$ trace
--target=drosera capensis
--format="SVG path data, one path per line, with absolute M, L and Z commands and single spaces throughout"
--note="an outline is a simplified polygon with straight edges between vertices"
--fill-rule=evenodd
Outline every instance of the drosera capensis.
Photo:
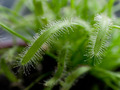
M 24 66 L 22 67 L 25 69 L 29 68 L 28 67 L 28 66 L 32 66 L 37 63 L 37 60 L 42 57 L 42 54 L 44 54 L 45 48 L 44 46 L 49 46 L 49 44 L 51 41 L 52 40 L 58 36 L 65 33 L 68 33 L 70 29 L 71 30 L 74 31 L 74 26 L 79 26 L 85 28 L 85 30 L 89 31 L 90 27 L 89 24 L 82 20 L 78 19 L 74 19 L 76 18 L 72 19 L 66 19 L 59 21 L 54 22 L 46 26 L 47 27 L 43 30 L 41 30 L 41 31 L 38 35 L 38 32 L 33 39 L 30 45 L 28 45 L 28 46 L 22 53 L 21 55 L 20 53 L 20 59 L 21 59 L 18 65 Z
M 106 49 L 109 45 L 109 40 L 111 36 L 111 34 L 112 22 L 110 18 L 109 18 L 104 14 L 97 14 L 95 18 L 94 19 L 95 23 L 93 27 L 93 30 L 90 36 L 87 48 L 86 52 L 87 51 L 88 52 L 84 55 L 87 56 L 88 59 L 86 61 L 90 59 L 94 60 L 93 61 L 93 64 L 96 65 L 96 63 L 101 63 L 101 60 L 104 55 L 104 53 Z
M 61 81 L 62 88 L 59 90 L 70 90 L 70 89 L 75 82 L 76 79 L 80 77 L 79 76 L 84 74 L 90 70 L 91 70 L 91 68 L 87 66 L 88 67 L 84 66 L 81 66 L 83 67 L 79 67 L 71 72 L 71 74 L 70 74 L 66 77 L 64 82 Z
M 69 42 L 67 42 L 67 44 L 66 42 L 64 46 L 59 52 L 59 57 L 57 57 L 58 67 L 53 77 L 49 79 L 47 81 L 46 80 L 44 85 L 48 88 L 45 89 L 50 88 L 52 89 L 57 83 L 58 85 L 58 81 L 59 83 L 64 76 L 64 72 L 66 72 L 67 65 L 71 55 L 70 56 L 71 50 L 71 46 Z
M 0 74 L 5 76 L 11 81 L 10 86 L 5 86 L 10 89 L 17 88 L 23 90 L 37 89 L 51 90 L 53 89 L 58 90 L 76 90 L 76 88 L 87 90 L 93 89 L 102 90 L 110 89 L 115 90 L 120 90 L 120 73 L 116 71 L 120 68 L 120 23 L 119 15 L 115 15 L 120 11 L 120 5 L 119 0 L 11 0 L 15 1 L 10 8 L 0 5 L 0 21 L 3 25 L 0 25 L 1 29 L 8 31 L 11 35 L 13 41 L 9 42 L 4 34 L 0 36 L 0 46 L 4 44 L 4 47 L 0 48 L 0 58 L 1 56 L 0 65 Z M 25 44 L 24 46 L 18 46 L 17 41 L 21 43 L 16 37 L 21 39 Z M 16 65 L 19 66 L 15 69 L 13 65 L 16 61 L 16 57 L 18 61 Z M 21 52 L 21 56 L 17 58 L 19 52 Z M 90 82 L 90 85 L 85 86 L 88 81 Z M 13 48 L 7 46 L 10 44 L 10 43 Z M 20 73 L 15 74 L 17 70 Z M 68 19 L 61 20 L 66 17 Z M 3 41 L 7 42 L 7 44 L 2 42 Z M 86 52 L 86 57 L 83 56 Z M 1 39 L 5 37 L 5 40 Z M 15 49 L 14 51 L 14 47 L 18 47 Z M 88 62 L 84 62 L 85 59 Z M 73 17 L 72 20 L 69 18 Z M 23 51 L 21 50 L 26 47 Z M 102 87 L 100 86 L 102 82 Z M 33 39 L 30 38 L 33 37 Z M 29 75 L 30 76 L 24 76 Z

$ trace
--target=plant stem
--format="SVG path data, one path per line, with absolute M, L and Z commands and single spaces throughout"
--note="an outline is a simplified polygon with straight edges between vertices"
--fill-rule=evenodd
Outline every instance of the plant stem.
M 6 31 L 7 31 L 12 34 L 20 38 L 26 42 L 28 43 L 29 42 L 30 44 L 30 41 L 21 35 L 12 30 L 8 27 L 5 25 L 1 23 L 0 22 L 0 26 L 6 29 Z
M 120 26 L 114 25 L 111 27 L 118 29 L 120 29 Z

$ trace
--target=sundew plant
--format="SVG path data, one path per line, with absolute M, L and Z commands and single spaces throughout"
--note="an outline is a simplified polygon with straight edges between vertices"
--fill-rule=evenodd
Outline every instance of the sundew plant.
M 120 17 L 119 19 L 120 1 L 118 0 L 15 0 L 13 5 L 10 8 L 0 5 L 0 51 L 0 77 L 4 77 L 7 84 L 3 85 L 2 81 L 0 81 L 0 89 L 7 90 L 11 89 L 20 90 L 120 90 L 120 37 Z

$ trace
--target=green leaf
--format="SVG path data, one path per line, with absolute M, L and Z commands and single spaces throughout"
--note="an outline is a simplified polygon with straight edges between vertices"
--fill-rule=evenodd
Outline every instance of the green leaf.
M 3 72 L 8 79 L 12 82 L 17 82 L 18 80 L 14 74 L 12 73 L 10 69 L 6 63 L 4 59 L 1 59 L 0 61 L 0 65 Z
M 58 57 L 58 68 L 55 74 L 52 78 L 45 82 L 45 86 L 48 86 L 48 88 L 51 88 L 59 82 L 62 77 L 64 72 L 65 72 L 67 66 L 67 62 L 69 61 L 67 61 L 70 56 L 69 53 L 70 55 L 70 45 L 67 43 L 66 43 L 63 48 L 60 52 L 60 55 Z
M 82 66 L 84 67 L 80 67 L 76 69 L 68 76 L 67 77 L 65 80 L 66 81 L 61 83 L 62 85 L 62 89 L 60 90 L 69 90 L 72 86 L 77 78 L 79 77 L 90 70 L 90 67 L 86 66 Z

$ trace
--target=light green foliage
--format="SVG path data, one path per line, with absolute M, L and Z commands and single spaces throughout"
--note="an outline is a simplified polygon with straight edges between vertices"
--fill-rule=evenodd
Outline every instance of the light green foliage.
M 17 61 L 17 66 L 20 67 L 19 72 L 20 79 L 22 80 L 22 76 L 21 73 L 25 72 L 26 75 L 30 72 L 31 66 L 36 68 L 39 72 L 39 70 L 38 66 L 42 66 L 41 60 L 44 60 L 44 54 L 52 58 L 57 64 L 52 72 L 53 74 L 51 78 L 50 77 L 44 80 L 44 83 L 41 83 L 45 86 L 44 89 L 47 90 L 53 90 L 54 86 L 59 85 L 61 90 L 69 90 L 75 83 L 78 78 L 85 73 L 88 73 L 94 77 L 101 80 L 105 85 L 106 88 L 111 88 L 114 90 L 119 90 L 120 86 L 120 73 L 115 71 L 115 70 L 120 68 L 120 21 L 119 17 L 116 17 L 115 12 L 119 10 L 119 4 L 114 6 L 115 0 L 17 0 L 14 4 L 11 9 L 9 9 L 3 6 L 0 6 L 0 25 L 1 29 L 6 31 L 13 35 L 14 42 L 18 42 L 17 41 L 16 37 L 21 39 L 27 44 L 26 48 L 20 47 L 19 44 L 14 44 L 12 48 L 1 49 L 0 53 L 2 57 L 0 61 L 0 74 L 4 74 L 12 82 L 18 82 L 18 80 L 11 70 L 13 67 L 13 63 Z M 40 72 L 40 76 L 34 81 L 25 89 L 27 90 L 33 87 L 37 83 L 47 76 L 51 76 L 51 72 L 46 74 Z M 99 86 L 96 81 L 94 89 L 99 90 Z M 26 7 L 30 12 L 24 15 Z M 22 67 L 24 70 L 20 71 Z M 18 53 L 22 53 L 19 56 Z M 49 64 L 49 60 L 47 58 L 48 62 Z M 7 59 L 10 57 L 10 60 Z

